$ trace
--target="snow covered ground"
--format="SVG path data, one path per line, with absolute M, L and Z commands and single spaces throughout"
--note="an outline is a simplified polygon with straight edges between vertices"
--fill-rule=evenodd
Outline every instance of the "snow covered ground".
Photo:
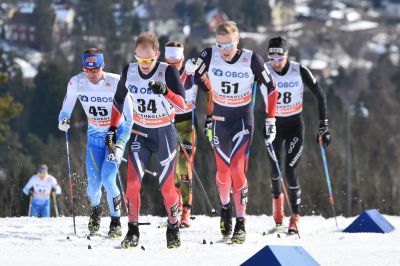
M 196 216 L 191 228 L 181 230 L 181 238 L 182 246 L 178 249 L 170 250 L 166 248 L 165 232 L 166 228 L 157 226 L 166 222 L 165 218 L 150 216 L 141 216 L 141 222 L 151 222 L 151 225 L 140 226 L 140 242 L 138 247 L 126 250 L 119 248 L 121 239 L 110 240 L 104 237 L 94 237 L 90 240 L 86 239 L 88 217 L 76 217 L 77 236 L 73 235 L 72 218 L 68 217 L 41 219 L 23 217 L 17 218 L 0 218 L 0 265 L 4 266 L 27 265 L 31 266 L 38 265 L 104 265 L 108 266 L 117 265 L 216 265 L 239 265 L 266 245 L 284 245 L 301 246 L 317 261 L 322 265 L 400 265 L 400 217 L 394 216 L 383 216 L 397 229 L 389 234 L 375 234 L 369 233 L 349 234 L 339 232 L 352 222 L 355 218 L 338 217 L 339 231 L 335 227 L 334 220 L 315 216 L 302 217 L 300 225 L 301 240 L 294 236 L 278 238 L 276 234 L 263 236 L 263 232 L 267 232 L 273 225 L 271 216 L 249 216 L 246 224 L 247 238 L 245 245 L 229 245 L 215 242 L 220 238 L 218 217 Z M 102 222 L 101 233 L 106 236 L 110 219 L 104 216 Z M 123 217 L 122 221 L 125 235 L 127 228 L 127 218 Z M 88 244 L 93 248 L 88 250 Z

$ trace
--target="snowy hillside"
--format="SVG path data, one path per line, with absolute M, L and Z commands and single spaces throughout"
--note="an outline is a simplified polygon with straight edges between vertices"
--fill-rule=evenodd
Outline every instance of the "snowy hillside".
M 90 240 L 85 238 L 88 217 L 77 217 L 77 236 L 73 235 L 72 217 L 65 217 L 45 219 L 25 218 L 0 218 L 0 265 L 4 266 L 13 265 L 41 265 L 104 265 L 108 266 L 141 265 L 239 265 L 266 245 L 288 245 L 301 246 L 322 265 L 400 265 L 400 217 L 390 216 L 383 216 L 398 229 L 388 234 L 350 234 L 342 233 L 336 230 L 334 220 L 320 217 L 302 217 L 300 227 L 301 239 L 295 236 L 262 235 L 273 225 L 271 216 L 249 216 L 246 227 L 247 231 L 247 239 L 245 245 L 229 245 L 216 242 L 220 238 L 218 217 L 196 216 L 191 228 L 181 230 L 181 236 L 182 246 L 174 251 L 166 249 L 165 228 L 157 228 L 167 219 L 153 216 L 143 216 L 140 222 L 151 222 L 151 225 L 141 226 L 140 231 L 141 235 L 139 247 L 125 250 L 119 248 L 121 239 L 110 240 L 104 237 L 94 237 Z M 339 217 L 338 222 L 341 230 L 348 226 L 354 219 Z M 103 216 L 101 232 L 106 236 L 110 219 Z M 124 235 L 127 229 L 127 217 L 122 217 Z

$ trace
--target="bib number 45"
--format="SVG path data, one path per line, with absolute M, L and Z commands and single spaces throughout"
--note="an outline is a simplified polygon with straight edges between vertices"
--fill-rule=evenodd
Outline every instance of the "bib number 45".
M 89 113 L 93 115 L 94 116 L 107 116 L 108 114 L 108 109 L 107 111 L 106 107 L 96 106 L 98 107 L 94 106 L 90 106 L 89 109 Z

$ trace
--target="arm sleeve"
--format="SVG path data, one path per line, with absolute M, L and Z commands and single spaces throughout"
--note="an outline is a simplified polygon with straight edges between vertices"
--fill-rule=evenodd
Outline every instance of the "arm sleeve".
M 122 128 L 120 134 L 118 134 L 116 144 L 124 149 L 125 146 L 130 137 L 131 133 L 131 130 L 134 123 L 133 120 L 133 107 L 131 97 L 129 94 L 125 99 L 123 110 L 123 112 L 125 120 L 121 125 Z
M 180 78 L 179 72 L 177 68 L 172 66 L 168 66 L 166 69 L 165 78 L 166 80 L 166 84 L 169 89 L 168 89 L 166 95 L 165 93 L 165 98 L 175 107 L 183 111 L 186 109 L 185 96 L 185 91 L 181 81 Z
M 321 87 L 312 74 L 309 69 L 305 67 L 300 65 L 300 71 L 301 77 L 304 83 L 311 91 L 317 99 L 318 100 L 319 118 L 321 120 L 326 120 L 327 118 L 327 104 L 326 95 Z
M 212 48 L 211 47 L 204 49 L 200 54 L 196 62 L 197 65 L 199 66 L 196 71 L 195 74 L 194 80 L 195 84 L 199 84 L 200 80 L 204 79 L 204 74 L 209 71 L 208 70 L 211 60 Z
M 55 191 L 55 192 L 57 195 L 61 194 L 61 188 L 58 184 L 56 178 L 55 179 L 52 175 L 51 177 L 52 187 Z
M 32 177 L 31 177 L 26 185 L 24 186 L 23 191 L 24 194 L 29 195 L 29 190 L 32 188 L 33 184 Z
M 77 99 L 77 93 L 78 79 L 76 78 L 72 78 L 69 82 L 67 88 L 67 93 L 64 99 L 63 105 L 61 110 L 59 114 L 59 121 L 61 121 L 65 119 L 70 119 L 71 115 Z
M 123 70 L 120 79 L 118 83 L 116 92 L 114 96 L 112 109 L 111 114 L 111 120 L 110 127 L 114 127 L 117 128 L 124 109 L 124 104 L 126 96 L 128 92 L 128 90 L 125 86 L 126 79 L 127 77 L 127 73 L 129 66 L 128 64 Z
M 274 118 L 275 116 L 277 100 L 278 96 L 278 92 L 276 88 L 275 83 L 268 69 L 264 63 L 263 58 L 254 52 L 251 59 L 251 68 L 257 82 L 261 84 L 260 88 L 264 101 L 266 108 L 267 118 Z

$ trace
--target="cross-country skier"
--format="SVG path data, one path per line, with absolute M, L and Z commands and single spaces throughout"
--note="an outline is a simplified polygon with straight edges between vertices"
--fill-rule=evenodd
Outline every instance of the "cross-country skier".
M 87 189 L 87 193 L 91 203 L 92 208 L 88 225 L 89 232 L 92 236 L 99 231 L 102 212 L 100 202 L 102 193 L 101 189 L 103 185 L 107 193 L 107 200 L 111 217 L 111 221 L 108 235 L 113 238 L 122 236 L 120 219 L 121 195 L 116 183 L 116 175 L 117 171 L 116 164 L 122 157 L 125 145 L 129 138 L 131 128 L 133 123 L 132 116 L 132 103 L 129 98 L 126 99 L 124 113 L 125 116 L 115 122 L 119 134 L 116 143 L 115 154 L 110 154 L 106 148 L 104 141 L 110 124 L 111 113 L 113 97 L 116 91 L 119 79 L 119 75 L 103 71 L 104 67 L 104 57 L 102 51 L 96 48 L 92 48 L 85 51 L 82 56 L 83 72 L 71 78 L 68 85 L 67 91 L 62 108 L 59 115 L 59 129 L 66 132 L 70 127 L 70 118 L 77 99 L 79 99 L 86 114 L 88 122 L 86 157 Z
M 168 217 L 168 222 L 166 235 L 168 248 L 176 248 L 180 246 L 180 241 L 178 217 L 179 197 L 175 189 L 174 175 L 177 156 L 176 144 L 177 140 L 171 121 L 174 115 L 174 109 L 186 110 L 185 91 L 180 80 L 179 71 L 174 67 L 157 61 L 160 55 L 158 38 L 152 33 L 144 32 L 139 35 L 135 44 L 135 57 L 138 63 L 130 63 L 123 70 L 114 99 L 110 126 L 106 141 L 108 148 L 112 150 L 117 135 L 116 126 L 124 107 L 124 99 L 131 97 L 133 101 L 134 122 L 129 151 L 126 195 L 129 207 L 128 224 L 128 231 L 120 246 L 124 248 L 134 247 L 138 245 L 139 237 L 140 192 L 142 179 L 152 153 L 156 156 L 159 176 L 159 181 Z
M 220 229 L 224 239 L 230 238 L 235 243 L 244 243 L 246 234 L 245 223 L 246 207 L 248 199 L 248 185 L 245 173 L 245 156 L 250 147 L 253 133 L 254 116 L 251 108 L 253 84 L 257 82 L 261 83 L 261 87 L 266 105 L 267 116 L 265 122 L 267 136 L 265 141 L 272 142 L 275 132 L 275 111 L 277 96 L 277 91 L 269 71 L 265 68 L 263 58 L 250 50 L 238 48 L 239 40 L 239 33 L 235 22 L 229 21 L 216 26 L 216 45 L 202 51 L 196 63 L 198 67 L 195 74 L 195 82 L 197 83 L 201 76 L 207 73 L 211 84 L 214 107 L 212 116 L 207 119 L 206 128 L 212 128 L 212 138 L 217 168 L 216 178 L 221 204 L 221 212 Z M 231 185 L 233 192 L 233 198 L 236 214 L 236 222 L 232 238 L 232 213 L 230 199 Z
M 267 65 L 273 76 L 276 82 L 278 90 L 278 98 L 276 114 L 276 124 L 277 134 L 273 144 L 279 164 L 282 165 L 281 156 L 282 144 L 285 143 L 284 151 L 286 156 L 285 165 L 285 173 L 292 210 L 294 215 L 290 218 L 288 231 L 292 234 L 297 233 L 296 229 L 296 225 L 299 221 L 301 194 L 300 184 L 296 172 L 296 168 L 302 154 L 303 148 L 304 124 L 301 113 L 303 108 L 303 96 L 304 84 L 308 87 L 318 100 L 319 118 L 320 123 L 317 138 L 322 137 L 323 144 L 326 146 L 330 144 L 331 137 L 328 126 L 326 96 L 322 89 L 310 71 L 305 67 L 296 62 L 288 60 L 288 47 L 285 39 L 281 37 L 270 38 L 268 49 L 268 57 L 270 61 Z M 269 159 L 271 166 L 271 179 L 273 199 L 273 215 L 277 227 L 281 227 L 284 216 L 284 196 L 281 191 L 279 176 L 274 162 L 269 153 Z
M 193 75 L 187 75 L 183 67 L 184 57 L 184 47 L 182 43 L 175 41 L 170 41 L 165 46 L 165 57 L 166 61 L 169 65 L 174 66 L 179 70 L 181 80 L 185 90 L 185 100 L 187 108 L 183 111 L 176 109 L 175 114 L 175 126 L 192 162 L 194 162 L 196 135 L 195 129 L 192 123 L 196 123 L 196 120 L 192 121 L 192 114 L 197 95 L 197 87 L 192 84 Z M 180 204 L 182 204 L 182 213 L 180 223 L 180 228 L 190 227 L 190 221 L 192 202 L 192 170 L 188 162 L 182 149 L 178 142 L 178 146 L 179 156 L 178 154 L 175 176 L 175 183 L 180 199 Z M 211 94 L 207 87 L 200 81 L 199 86 L 205 91 L 208 104 L 208 110 L 211 110 L 210 103 L 212 104 L 211 98 Z
M 31 214 L 29 214 L 33 217 L 38 217 L 39 215 L 42 217 L 50 217 L 50 195 L 53 188 L 57 195 L 61 194 L 61 189 L 57 182 L 56 178 L 48 174 L 48 166 L 45 164 L 40 164 L 38 168 L 37 173 L 30 178 L 28 182 L 23 189 L 24 194 L 29 195 L 30 193 L 32 197 L 30 205 L 31 203 Z

